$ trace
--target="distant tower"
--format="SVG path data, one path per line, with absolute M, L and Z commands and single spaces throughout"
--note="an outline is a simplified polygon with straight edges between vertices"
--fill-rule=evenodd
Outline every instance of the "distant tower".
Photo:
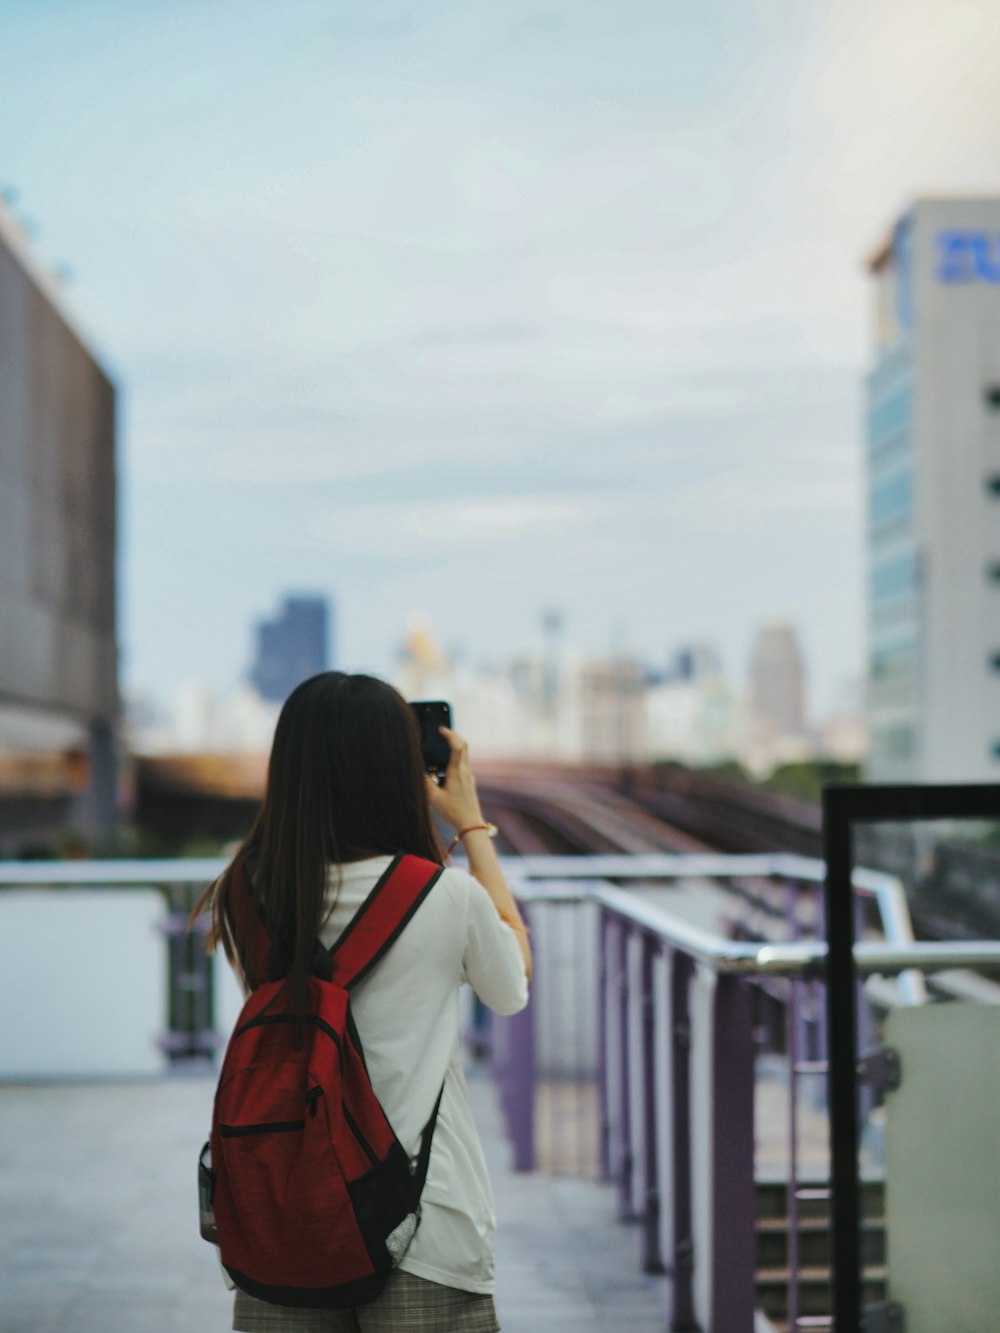
M 798 737 L 805 732 L 804 687 L 804 671 L 802 658 L 794 628 L 786 623 L 775 622 L 761 627 L 756 639 L 750 665 L 750 707 L 753 720 L 775 737 Z
M 545 640 L 544 693 L 544 707 L 547 715 L 551 717 L 555 715 L 558 700 L 559 684 L 560 651 L 564 622 L 564 615 L 559 609 L 549 608 L 542 614 L 542 626 Z
M 249 679 L 263 699 L 273 702 L 282 702 L 301 681 L 328 669 L 330 658 L 328 650 L 330 607 L 327 599 L 320 596 L 286 596 L 275 619 L 257 622 L 256 628 L 256 653 Z

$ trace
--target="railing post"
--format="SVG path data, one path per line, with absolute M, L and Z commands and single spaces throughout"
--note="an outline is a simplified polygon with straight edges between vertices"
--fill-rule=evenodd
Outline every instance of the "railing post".
M 704 1258 L 712 1264 L 711 1317 L 713 1330 L 752 1330 L 754 1321 L 755 1243 L 754 1138 L 754 1049 L 749 986 L 739 978 L 723 973 L 717 977 L 713 1006 L 712 1137 L 712 1254 Z
M 856 1044 L 859 1057 L 867 1056 L 877 1044 L 873 1014 L 862 977 L 856 977 L 855 985 Z M 865 1124 L 875 1104 L 875 1090 L 869 1083 L 859 1080 L 857 1088 L 857 1099 L 859 1122 L 859 1130 Z M 853 890 L 852 884 L 853 906 L 854 940 L 860 940 L 865 938 L 865 908 L 863 898 Z
M 798 1065 L 804 1054 L 801 1039 L 803 1031 L 800 1025 L 800 1012 L 802 1004 L 803 983 L 796 977 L 788 981 L 788 1000 L 786 1012 L 787 1073 L 788 1087 L 788 1156 L 787 1207 L 788 1226 L 787 1235 L 787 1311 L 789 1327 L 794 1332 L 798 1329 L 800 1282 L 799 1274 L 800 1252 L 799 1242 L 800 1220 L 799 1198 Z
M 502 1020 L 507 1026 L 504 1076 L 507 1087 L 506 1099 L 508 1126 L 513 1145 L 513 1170 L 525 1172 L 534 1170 L 536 1161 L 535 1150 L 535 1102 L 536 1086 L 535 1007 L 530 995 L 527 1006 L 518 1013 Z M 530 925 L 530 909 L 523 902 L 519 904 L 525 925 Z
M 656 1087 L 655 1006 L 653 990 L 654 980 L 654 963 L 657 952 L 656 939 L 645 932 L 642 937 L 641 994 L 642 1027 L 641 1044 L 641 1066 L 643 1097 L 643 1194 L 641 1262 L 644 1272 L 659 1274 L 664 1272 L 660 1243 L 660 1196 L 659 1192 Z
M 598 947 L 597 1080 L 599 1111 L 599 1170 L 601 1179 L 608 1180 L 611 1175 L 609 1092 L 608 1009 L 610 997 L 610 945 L 613 934 L 610 913 L 602 906 L 599 910 Z
M 643 966 L 644 962 L 645 932 L 637 926 L 629 930 L 626 958 L 626 1003 L 628 1047 L 630 1176 L 629 1185 L 630 1220 L 641 1221 L 647 1209 L 645 1162 L 648 1129 L 646 1111 L 647 1091 L 645 1074 L 646 1068 L 644 1045 L 645 1021 Z
M 606 1003 L 605 1010 L 606 1036 L 606 1059 L 605 1074 L 607 1133 L 608 1181 L 617 1185 L 620 1179 L 625 1146 L 625 1131 L 623 1124 L 622 1057 L 620 1035 L 620 1020 L 621 958 L 625 927 L 622 919 L 609 912 L 606 933 L 607 955 Z
M 632 1178 L 635 1167 L 631 1111 L 629 1016 L 629 947 L 631 928 L 627 922 L 619 921 L 616 960 L 615 996 L 618 1082 L 618 1099 L 619 1151 L 616 1166 L 618 1189 L 618 1218 L 630 1222 L 636 1218 L 632 1197 Z
M 700 1333 L 694 1310 L 694 1248 L 693 1244 L 691 1155 L 690 992 L 695 966 L 690 958 L 674 951 L 671 972 L 671 1000 L 672 1030 L 669 1036 L 671 1043 L 672 1094 L 673 1228 L 674 1243 L 673 1266 L 673 1309 L 670 1327 L 673 1333 Z

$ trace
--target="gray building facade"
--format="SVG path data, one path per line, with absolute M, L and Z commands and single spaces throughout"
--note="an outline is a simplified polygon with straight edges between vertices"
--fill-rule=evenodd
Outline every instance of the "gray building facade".
M 36 267 L 16 226 L 0 207 L 0 710 L 19 719 L 64 720 L 78 725 L 84 738 L 86 779 L 75 820 L 89 832 L 104 831 L 114 822 L 115 785 L 114 739 L 119 711 L 116 576 L 117 522 L 116 477 L 116 397 L 114 384 L 64 311 L 56 285 Z
M 867 378 L 867 706 L 872 739 L 867 777 L 876 781 L 1000 781 L 1000 198 L 921 199 L 900 219 L 868 265 L 874 281 L 876 346 L 874 364 Z

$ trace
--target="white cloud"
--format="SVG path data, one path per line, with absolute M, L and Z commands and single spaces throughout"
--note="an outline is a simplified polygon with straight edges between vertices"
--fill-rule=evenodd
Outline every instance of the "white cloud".
M 430 558 L 479 547 L 496 551 L 499 543 L 515 540 L 521 547 L 525 542 L 546 545 L 555 537 L 571 538 L 611 509 L 607 501 L 592 497 L 542 499 L 529 495 L 496 496 L 474 495 L 460 497 L 413 501 L 402 500 L 333 508 L 320 520 L 312 522 L 315 540 L 339 553 L 370 555 L 404 561 L 415 552 Z

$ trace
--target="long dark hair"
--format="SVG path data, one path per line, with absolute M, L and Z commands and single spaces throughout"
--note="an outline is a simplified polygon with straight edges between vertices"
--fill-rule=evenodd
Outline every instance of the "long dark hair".
M 234 938 L 233 913 L 226 910 L 236 865 L 248 872 L 255 906 L 251 921 L 261 920 L 289 963 L 286 990 L 292 1013 L 303 1018 L 316 938 L 332 905 L 328 895 L 330 866 L 382 854 L 411 853 L 440 863 L 444 856 L 430 813 L 418 723 L 403 697 L 387 683 L 369 675 L 326 672 L 304 681 L 288 696 L 279 716 L 271 749 L 265 795 L 252 829 L 219 879 L 207 890 L 195 912 L 211 907 L 210 949 L 221 939 L 228 957 L 250 986 L 266 979 L 253 976 L 254 939 Z

